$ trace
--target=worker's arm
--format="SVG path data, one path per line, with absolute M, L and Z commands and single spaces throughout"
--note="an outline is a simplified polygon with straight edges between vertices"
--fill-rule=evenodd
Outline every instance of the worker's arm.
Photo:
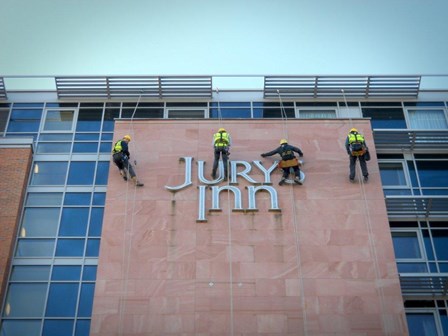
M 293 146 L 291 146 L 292 150 L 298 153 L 301 158 L 303 155 L 303 153 L 300 148 Z
M 279 154 L 280 153 L 279 148 L 277 148 L 269 152 L 261 154 L 262 157 L 271 156 L 277 154 Z

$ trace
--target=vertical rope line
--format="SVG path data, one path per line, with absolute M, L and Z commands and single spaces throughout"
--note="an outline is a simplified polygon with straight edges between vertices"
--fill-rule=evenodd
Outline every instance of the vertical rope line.
M 281 114 L 283 125 L 283 130 L 285 138 L 286 139 L 289 141 L 288 137 L 287 122 L 288 120 L 286 112 L 281 98 L 280 92 L 278 89 L 277 92 L 279 98 Z
M 128 219 L 129 187 L 129 183 L 126 184 L 125 209 L 124 228 L 123 251 L 123 255 L 122 259 L 124 264 L 123 267 L 124 275 L 122 273 L 122 278 L 124 277 L 124 280 L 122 288 L 123 292 L 122 297 L 122 304 L 120 305 L 119 318 L 119 335 L 123 335 L 124 319 L 128 289 L 128 283 L 130 264 L 130 257 L 132 245 L 132 239 L 134 222 L 136 190 L 137 186 L 134 186 L 134 189 L 132 201 L 130 230 L 129 235 L 129 239 L 126 238 L 127 225 Z M 128 130 L 134 137 L 133 120 L 134 116 L 139 105 L 143 92 L 143 90 L 140 94 L 133 112 Z M 129 158 L 128 163 L 126 175 L 129 171 Z M 134 170 L 137 176 L 136 164 Z M 130 244 L 127 244 L 128 239 Z
M 374 243 L 372 224 L 371 226 L 370 212 L 368 206 L 366 195 L 365 186 L 362 176 L 362 171 L 359 164 L 355 166 L 358 177 L 358 181 L 360 182 L 360 186 L 363 197 L 365 222 L 367 227 L 368 233 L 369 247 L 371 253 L 374 260 L 374 266 L 376 281 L 375 285 L 377 286 L 380 280 L 380 274 L 378 262 L 378 257 L 376 247 Z M 381 309 L 382 309 L 381 320 L 383 329 L 386 333 L 386 335 L 391 335 L 386 329 L 386 325 L 387 325 L 384 314 L 385 310 L 384 293 L 382 285 L 376 290 L 379 292 Z M 341 90 L 343 97 L 347 110 L 349 109 L 344 89 Z M 353 127 L 352 119 L 349 113 L 349 119 L 350 127 Z

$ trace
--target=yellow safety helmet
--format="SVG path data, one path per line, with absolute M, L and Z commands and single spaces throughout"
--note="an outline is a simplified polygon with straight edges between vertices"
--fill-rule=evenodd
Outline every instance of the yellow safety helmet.
M 280 145 L 286 144 L 289 142 L 285 139 L 281 139 L 280 141 Z
M 219 128 L 218 132 L 225 132 L 227 131 L 223 128 Z
M 126 135 L 122 138 L 128 141 L 131 141 L 131 139 L 130 135 Z
M 351 132 L 357 132 L 359 131 L 355 128 L 351 128 L 350 131 Z

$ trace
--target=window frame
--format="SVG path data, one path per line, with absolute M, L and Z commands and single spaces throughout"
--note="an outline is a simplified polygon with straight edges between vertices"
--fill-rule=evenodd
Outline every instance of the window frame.
M 75 133 L 75 129 L 78 116 L 79 112 L 79 108 L 69 108 L 65 107 L 61 108 L 50 107 L 48 108 L 44 108 L 42 115 L 42 119 L 40 126 L 39 133 L 47 134 L 50 133 Z M 72 121 L 71 128 L 66 130 L 45 130 L 45 125 L 47 120 L 48 112 L 52 112 L 50 111 L 72 111 L 73 113 L 73 117 Z

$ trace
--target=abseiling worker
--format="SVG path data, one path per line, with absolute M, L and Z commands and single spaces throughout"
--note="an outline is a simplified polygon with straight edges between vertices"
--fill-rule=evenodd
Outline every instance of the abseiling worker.
M 368 182 L 368 171 L 366 161 L 370 159 L 370 155 L 365 140 L 364 136 L 358 132 L 357 128 L 351 128 L 347 136 L 345 143 L 346 150 L 348 155 L 350 159 L 349 168 L 349 179 L 352 183 L 354 181 L 356 170 L 356 161 L 359 159 L 361 170 L 364 177 L 364 182 Z
M 212 178 L 215 179 L 220 158 L 222 156 L 223 163 L 224 167 L 224 180 L 228 180 L 228 164 L 229 150 L 232 143 L 230 134 L 223 128 L 219 128 L 218 132 L 213 135 L 214 159 L 213 167 L 212 172 Z
M 298 153 L 300 157 L 303 157 L 303 153 L 300 148 L 290 145 L 286 139 L 281 139 L 279 147 L 269 152 L 261 154 L 262 157 L 271 156 L 276 154 L 280 155 L 282 160 L 279 164 L 283 171 L 283 175 L 278 185 L 283 185 L 288 177 L 290 173 L 290 168 L 293 168 L 295 175 L 294 182 L 302 186 L 302 182 L 300 179 L 300 164 L 297 158 L 295 157 L 294 152 Z
M 115 165 L 119 168 L 120 174 L 126 182 L 128 179 L 128 172 L 136 187 L 140 187 L 145 185 L 137 180 L 136 174 L 129 160 L 130 158 L 130 154 L 128 144 L 131 140 L 130 135 L 125 135 L 122 139 L 117 141 L 114 145 L 112 155 Z

